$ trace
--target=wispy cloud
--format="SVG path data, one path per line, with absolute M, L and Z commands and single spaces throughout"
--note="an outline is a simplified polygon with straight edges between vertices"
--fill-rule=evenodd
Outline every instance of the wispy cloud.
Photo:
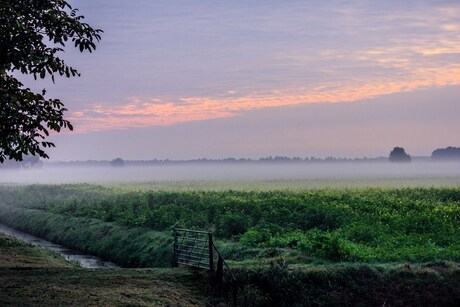
M 205 1 L 192 5 L 187 2 L 150 2 L 140 7 L 117 0 L 112 2 L 112 11 L 123 9 L 124 13 L 114 22 L 111 13 L 104 19 L 108 46 L 102 53 L 101 62 L 108 61 L 102 69 L 94 63 L 95 76 L 86 87 L 114 94 L 108 99 L 99 93 L 95 94 L 97 102 L 76 105 L 71 118 L 76 124 L 76 130 L 82 132 L 139 127 L 172 125 L 180 123 L 230 117 L 252 110 L 310 103 L 335 103 L 356 101 L 395 93 L 460 84 L 460 4 L 454 1 L 433 1 L 345 2 L 337 1 L 333 4 L 305 1 L 266 1 L 262 2 L 239 1 L 225 2 Z M 92 9 L 101 11 L 101 6 L 91 2 Z
M 72 120 L 78 124 L 78 131 L 82 132 L 153 126 L 164 126 L 193 121 L 216 119 L 234 116 L 246 111 L 267 108 L 313 103 L 339 103 L 357 101 L 400 92 L 409 92 L 429 88 L 460 84 L 460 63 L 442 69 L 432 68 L 419 68 L 411 72 L 412 77 L 407 80 L 388 80 L 376 83 L 368 83 L 361 81 L 351 81 L 331 83 L 326 83 L 308 90 L 302 90 L 275 91 L 245 96 L 237 96 L 237 92 L 230 91 L 225 95 L 214 97 L 186 97 L 171 101 L 167 101 L 156 98 L 134 97 L 127 100 L 123 105 L 113 106 L 106 104 L 95 105 L 88 109 L 73 113 Z M 386 64 L 404 65 L 405 61 L 386 59 L 381 61 Z

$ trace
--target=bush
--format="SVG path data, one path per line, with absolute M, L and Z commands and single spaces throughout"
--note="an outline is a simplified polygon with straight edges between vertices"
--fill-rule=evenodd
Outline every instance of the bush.
M 222 238 L 229 238 L 235 236 L 244 234 L 247 230 L 248 226 L 250 223 L 249 217 L 245 216 L 240 213 L 230 212 L 226 212 L 221 218 L 218 223 L 218 228 L 217 226 L 216 234 Z

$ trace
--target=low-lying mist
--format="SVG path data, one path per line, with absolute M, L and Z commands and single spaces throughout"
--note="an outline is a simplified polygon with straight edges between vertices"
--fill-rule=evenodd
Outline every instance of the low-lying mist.
M 365 183 L 375 180 L 399 180 L 408 179 L 415 180 L 419 179 L 430 185 L 430 181 L 434 185 L 440 180 L 450 180 L 452 186 L 460 183 L 460 162 L 418 162 L 395 164 L 384 162 L 366 163 L 368 162 L 352 163 L 233 163 L 229 164 L 221 163 L 205 163 L 173 165 L 131 166 L 118 167 L 110 166 L 58 166 L 51 163 L 45 164 L 40 168 L 18 169 L 0 169 L 0 184 L 50 184 L 73 183 L 119 183 L 165 181 L 252 181 L 303 180 L 340 181 L 344 182 L 358 180 Z

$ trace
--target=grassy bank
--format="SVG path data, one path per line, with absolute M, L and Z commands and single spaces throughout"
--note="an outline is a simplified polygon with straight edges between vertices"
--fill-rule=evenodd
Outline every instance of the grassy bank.
M 77 268 L 57 255 L 7 237 L 0 234 L 0 306 L 7 306 L 139 306 L 206 306 L 208 302 L 199 286 L 202 277 L 190 271 L 174 269 L 146 269 L 140 270 L 128 269 L 92 270 Z
M 17 229 L 68 247 L 99 256 L 104 259 L 110 260 L 124 267 L 170 267 L 172 262 L 172 239 L 171 235 L 142 228 L 129 228 L 95 219 L 70 217 L 37 210 L 11 207 L 0 204 L 0 222 Z
M 407 264 L 401 265 L 336 264 L 330 265 L 318 265 L 300 268 L 291 268 L 280 261 L 276 261 L 267 266 L 255 268 L 241 268 L 234 271 L 237 278 L 243 286 L 240 297 L 240 304 L 247 306 L 456 306 L 460 298 L 460 267 L 454 263 L 437 263 L 414 265 Z
M 45 250 L 46 249 L 35 248 L 29 244 L 17 240 L 0 233 L 0 264 L 1 268 L 15 269 L 30 268 L 75 268 L 76 265 L 67 261 L 62 257 L 55 253 Z

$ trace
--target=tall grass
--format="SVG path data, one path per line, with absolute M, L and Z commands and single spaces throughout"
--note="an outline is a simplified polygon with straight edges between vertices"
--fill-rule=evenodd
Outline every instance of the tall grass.
M 340 265 L 316 266 L 300 269 L 290 269 L 281 261 L 274 261 L 269 266 L 250 268 L 240 268 L 233 271 L 240 283 L 239 305 L 244 306 L 457 306 L 460 290 L 460 270 L 457 264 L 450 263 L 441 263 L 421 265 L 404 265 L 387 267 L 383 266 L 355 265 Z

